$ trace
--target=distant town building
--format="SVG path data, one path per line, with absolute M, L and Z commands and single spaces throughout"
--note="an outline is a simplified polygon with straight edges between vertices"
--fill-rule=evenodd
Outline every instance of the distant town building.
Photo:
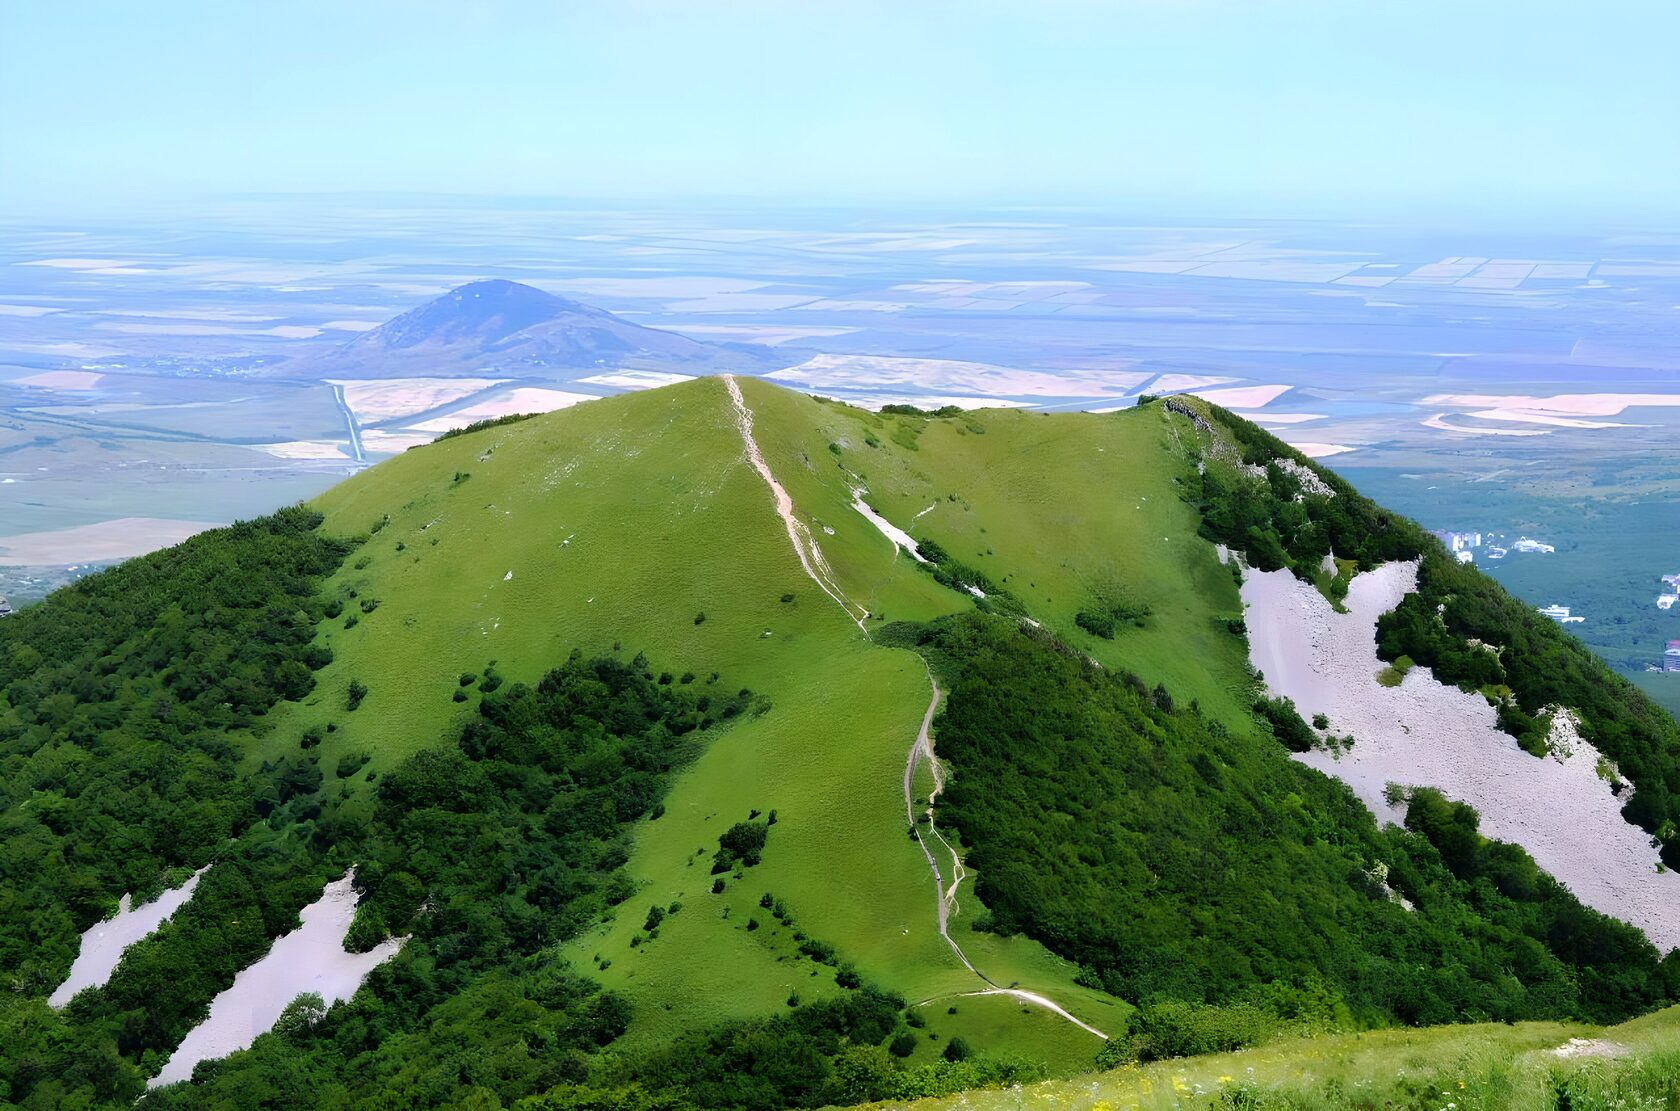
M 1680 672 L 1680 640 L 1669 640 L 1667 644 L 1663 660 L 1663 671 L 1668 672 Z
M 1581 616 L 1572 616 L 1570 607 L 1554 604 L 1549 606 L 1537 607 L 1537 612 L 1561 624 L 1578 623 L 1582 622 L 1586 619 Z
M 1482 545 L 1482 534 L 1478 532 L 1463 532 L 1440 530 L 1434 533 L 1450 551 L 1457 553 L 1467 552 Z
M 1459 563 L 1468 564 L 1474 562 L 1474 555 L 1473 551 L 1466 549 L 1455 550 L 1455 557 Z
M 1525 537 L 1521 537 L 1511 545 L 1511 550 L 1527 553 L 1554 553 L 1556 549 L 1553 545 Z

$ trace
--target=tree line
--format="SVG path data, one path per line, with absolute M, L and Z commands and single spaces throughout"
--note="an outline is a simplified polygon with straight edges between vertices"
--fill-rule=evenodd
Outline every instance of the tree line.
M 1146 687 L 1137 677 L 1096 668 L 1038 629 L 972 612 L 920 627 L 913 639 L 948 683 L 949 696 L 935 726 L 938 749 L 954 770 L 940 804 L 941 824 L 960 834 L 986 911 L 970 925 L 1004 934 L 1026 933 L 1082 967 L 1081 979 L 1128 1001 L 1258 1008 L 1280 1024 L 1360 1025 L 1552 1018 L 1612 1022 L 1680 997 L 1680 962 L 1660 955 L 1638 930 L 1586 908 L 1536 868 L 1520 847 L 1482 841 L 1462 807 L 1440 822 L 1426 805 L 1410 828 L 1382 827 L 1345 785 L 1291 760 L 1285 748 L 1260 729 L 1236 731 Z

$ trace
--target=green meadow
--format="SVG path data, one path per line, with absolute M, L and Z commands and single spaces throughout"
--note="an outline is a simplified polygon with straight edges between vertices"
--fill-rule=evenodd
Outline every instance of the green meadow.
M 978 1107 L 1550 1107 L 1651 1106 L 1680 1056 L 1680 1021 L 1666 1011 L 1615 1028 L 1523 1019 L 1614 1021 L 1679 999 L 1680 969 L 1623 926 L 1591 917 L 1512 846 L 1455 837 L 1461 822 L 1380 830 L 1348 791 L 1297 764 L 1277 741 L 1285 707 L 1258 719 L 1236 578 L 1203 532 L 1235 540 L 1255 513 L 1290 519 L 1303 552 L 1314 534 L 1281 478 L 1252 489 L 1196 470 L 1204 428 L 1158 404 L 1111 414 L 872 412 L 741 379 L 756 448 L 819 552 L 811 574 L 750 451 L 727 382 L 713 377 L 473 429 L 399 455 L 277 519 L 209 535 L 43 604 L 37 642 L 7 651 L 11 734 L 32 746 L 10 785 L 40 908 L 7 935 L 33 977 L 56 984 L 89 903 L 180 872 L 227 839 L 215 822 L 243 821 L 195 912 L 134 947 L 109 985 L 62 1013 L 33 998 L 0 1013 L 35 1106 L 83 1089 L 129 1099 L 218 989 L 290 924 L 325 875 L 360 869 L 355 949 L 407 930 L 410 943 L 311 1035 L 269 1034 L 159 1105 L 266 1084 L 344 1103 L 374 1093 L 421 1103 L 642 1107 L 632 1089 L 719 1106 L 807 1106 L 958 1091 Z M 174 783 L 136 878 L 92 867 L 125 799 Z M 111 721 L 145 735 L 197 727 L 162 779 L 142 762 L 84 760 Z M 1411 533 L 1376 527 L 1376 510 L 1346 488 L 1329 522 L 1354 542 Z M 940 781 L 915 751 L 936 675 L 948 698 L 930 732 L 945 777 L 931 828 L 922 817 Z M 80 1040 L 119 1062 L 97 1078 L 59 1050 Z M 61 840 L 68 806 L 95 813 L 86 845 Z M 1346 560 L 1318 586 L 1335 598 L 1354 566 Z M 939 930 L 955 853 L 967 866 Z M 197 701 L 180 711 L 162 683 L 188 684 Z M 1252 427 L 1229 425 L 1248 451 L 1270 450 Z M 926 564 L 888 537 L 900 529 L 923 547 Z M 160 643 L 196 665 L 167 674 Z M 1404 1026 L 1495 1017 L 1511 1025 Z M 32 929 L 52 947 L 14 944 Z
M 253 761 L 293 752 L 305 731 L 318 730 L 322 767 L 361 753 L 376 774 L 418 749 L 442 743 L 475 705 L 454 700 L 461 676 L 493 670 L 509 681 L 533 681 L 572 651 L 647 657 L 655 667 L 750 689 L 768 699 L 768 712 L 724 730 L 676 780 L 659 818 L 640 823 L 628 868 L 639 889 L 623 910 L 565 947 L 566 958 L 636 1004 L 626 1046 L 666 1040 L 677 1032 L 837 993 L 834 968 L 799 955 L 795 932 L 829 943 L 869 981 L 927 1005 L 930 1056 L 950 1037 L 1071 1067 L 1090 1062 L 1101 1040 L 1050 1013 L 1003 998 L 956 998 L 988 986 L 962 966 L 935 928 L 935 887 L 916 844 L 906 836 L 902 783 L 905 760 L 930 695 L 926 670 L 914 653 L 876 645 L 802 572 L 762 478 L 749 466 L 722 381 L 707 378 L 443 440 L 375 467 L 318 499 L 329 532 L 370 536 L 332 582 L 345 610 L 320 628 L 335 657 L 306 701 L 276 709 Z M 894 524 L 940 541 L 1014 592 L 1034 616 L 1096 657 L 1233 713 L 1241 646 L 1215 623 L 1239 610 L 1233 583 L 1172 491 L 1175 466 L 1156 413 L 1048 419 L 996 411 L 955 420 L 879 417 L 749 380 L 741 383 L 765 458 L 809 524 L 847 597 L 872 612 L 868 627 L 968 610 L 973 600 L 935 582 L 851 506 L 856 486 Z M 966 880 L 951 935 L 993 983 L 1046 994 L 1096 1028 L 1124 1027 L 1127 1006 L 1072 981 L 1076 969 L 1030 940 L 968 930 L 981 908 Z M 772 808 L 778 815 L 761 862 L 712 893 L 711 855 L 724 828 Z M 1071 616 L 1092 597 L 1121 588 L 1149 601 L 1148 624 L 1107 642 L 1076 629 Z M 681 903 L 651 941 L 641 937 L 645 908 Z M 785 903 L 794 926 L 783 926 L 758 904 L 766 892 Z M 1159 560 L 1142 536 L 1173 537 L 1172 557 Z M 356 711 L 345 709 L 352 681 L 368 688 Z
M 1535 1111 L 1673 1107 L 1680 1096 L 1680 1008 L 1673 1008 L 1610 1027 L 1541 1022 L 1400 1029 L 1288 1039 L 1237 1052 L 1164 1061 L 1003 1090 L 969 1092 L 957 1097 L 921 1100 L 909 1105 L 921 1111 L 960 1107 L 968 1111 L 1012 1111 L 1029 1108 L 1051 1111 L 1166 1111 L 1183 1107 L 1304 1111 L 1351 1111 L 1363 1108 L 1411 1108 L 1450 1111 Z

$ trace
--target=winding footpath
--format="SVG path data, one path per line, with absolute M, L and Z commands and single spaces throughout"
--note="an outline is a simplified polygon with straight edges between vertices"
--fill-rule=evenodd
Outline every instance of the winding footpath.
M 804 571 L 847 615 L 866 636 L 870 636 L 863 620 L 870 615 L 866 609 L 850 601 L 845 595 L 808 526 L 796 516 L 791 497 L 775 477 L 754 438 L 752 410 L 746 405 L 735 375 L 721 374 L 732 403 L 737 427 L 742 438 L 750 463 L 771 490 L 776 513 L 782 519 L 792 545 Z
M 1105 1041 L 1109 1035 L 1079 1019 L 1045 995 L 997 985 L 970 961 L 948 931 L 948 919 L 957 908 L 957 893 L 967 873 L 955 848 L 940 834 L 933 820 L 933 803 L 944 787 L 944 773 L 933 751 L 929 730 L 942 693 L 929 670 L 928 675 L 932 696 L 906 760 L 903 785 L 907 821 L 930 869 L 935 887 L 938 932 L 964 967 L 988 986 L 980 990 L 935 998 L 960 998 L 1006 996 L 1051 1012 Z M 869 638 L 864 622 L 869 615 L 866 609 L 847 599 L 808 526 L 796 516 L 791 496 L 774 476 L 753 436 L 753 412 L 746 404 L 734 374 L 721 375 L 732 403 L 736 424 L 750 463 L 770 489 L 777 515 L 782 519 L 791 543 L 805 573 L 826 593 Z M 913 782 L 916 765 L 925 758 L 935 783 L 926 810 L 929 830 L 951 857 L 953 877 L 948 888 L 936 857 L 922 835 L 915 816 Z M 887 536 L 921 560 L 913 541 L 900 532 L 907 544 L 899 542 L 894 530 L 881 529 Z M 884 523 L 861 502 L 861 493 L 854 493 L 854 506 L 880 528 Z
M 938 932 L 964 967 L 987 985 L 986 989 L 937 998 L 963 998 L 1006 996 L 1049 1011 L 1103 1040 L 1108 1040 L 1107 1034 L 1077 1017 L 1048 997 L 1038 993 L 998 985 L 972 963 L 948 931 L 949 916 L 958 909 L 957 894 L 962 881 L 967 875 L 957 852 L 938 830 L 934 820 L 934 801 L 944 788 L 944 773 L 933 751 L 930 730 L 942 693 L 929 671 L 932 695 L 918 732 L 908 752 L 903 779 L 903 787 L 907 820 L 928 865 L 934 881 Z M 947 887 L 937 858 L 922 835 L 915 811 L 913 781 L 916 767 L 925 758 L 935 783 L 925 811 L 929 831 L 950 854 L 952 862 L 952 879 Z

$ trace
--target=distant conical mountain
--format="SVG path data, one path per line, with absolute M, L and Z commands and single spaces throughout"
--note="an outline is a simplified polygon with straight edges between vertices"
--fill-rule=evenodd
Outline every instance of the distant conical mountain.
M 376 377 L 529 369 L 594 370 L 604 367 L 636 367 L 649 369 L 756 370 L 777 362 L 766 348 L 748 345 L 706 343 L 627 321 L 609 312 L 516 282 L 497 279 L 471 282 L 400 315 L 334 350 L 298 358 L 276 369 L 286 375 Z

